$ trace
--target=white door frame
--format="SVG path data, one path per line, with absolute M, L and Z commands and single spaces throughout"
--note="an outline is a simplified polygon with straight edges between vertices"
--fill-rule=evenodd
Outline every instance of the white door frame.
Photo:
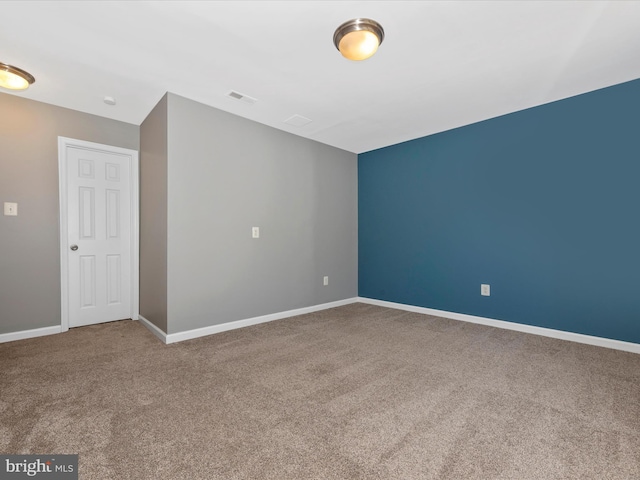
M 68 283 L 69 279 L 68 262 L 68 256 L 69 244 L 68 240 L 67 197 L 67 173 L 66 150 L 70 147 L 101 152 L 114 153 L 130 157 L 131 193 L 131 310 L 131 319 L 139 320 L 139 156 L 137 151 L 133 150 L 63 137 L 58 137 L 59 196 L 60 208 L 59 214 L 60 220 L 60 255 L 61 277 L 61 332 L 69 331 L 69 294 Z

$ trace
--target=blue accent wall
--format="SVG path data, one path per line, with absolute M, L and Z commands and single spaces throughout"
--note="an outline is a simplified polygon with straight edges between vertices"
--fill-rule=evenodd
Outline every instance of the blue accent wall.
M 359 296 L 640 343 L 640 79 L 589 93 L 358 155 L 359 221 Z M 480 296 L 480 284 L 491 284 L 491 297 Z

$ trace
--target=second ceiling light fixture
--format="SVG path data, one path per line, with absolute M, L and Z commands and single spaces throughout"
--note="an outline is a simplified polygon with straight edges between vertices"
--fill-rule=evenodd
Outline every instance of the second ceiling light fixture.
M 358 18 L 346 22 L 339 26 L 336 30 L 333 38 L 334 44 L 344 57 L 348 59 L 357 61 L 364 60 L 375 54 L 384 37 L 384 31 L 381 25 L 377 22 L 373 20 L 365 18 Z

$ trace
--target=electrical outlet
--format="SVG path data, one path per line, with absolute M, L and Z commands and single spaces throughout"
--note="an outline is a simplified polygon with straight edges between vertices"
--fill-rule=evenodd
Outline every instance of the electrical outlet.
M 252 227 L 252 238 L 259 238 L 260 234 L 259 229 L 259 227 Z
M 481 295 L 484 296 L 490 296 L 490 285 L 488 284 L 481 284 Z
M 327 286 L 329 282 L 329 278 L 328 276 L 324 276 L 323 281 L 323 285 L 326 286 Z
M 4 203 L 4 215 L 7 216 L 16 216 L 18 215 L 17 211 L 18 205 L 17 203 L 5 202 Z

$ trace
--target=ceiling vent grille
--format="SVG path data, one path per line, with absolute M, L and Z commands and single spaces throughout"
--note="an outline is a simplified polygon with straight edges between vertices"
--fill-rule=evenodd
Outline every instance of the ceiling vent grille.
M 308 123 L 312 122 L 312 120 L 306 117 L 296 114 L 295 114 L 285 120 L 284 119 L 284 123 L 292 126 L 301 127 L 308 124 Z
M 258 101 L 254 98 L 235 91 L 230 91 L 227 95 L 227 96 L 236 100 L 239 100 L 245 103 L 252 104 L 256 103 Z

